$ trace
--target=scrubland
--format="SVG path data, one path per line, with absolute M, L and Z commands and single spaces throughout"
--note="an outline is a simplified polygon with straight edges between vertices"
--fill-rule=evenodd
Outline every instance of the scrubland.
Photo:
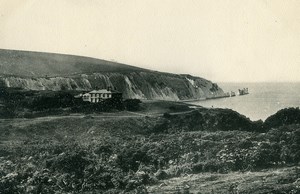
M 174 104 L 169 106 L 170 111 L 162 116 L 142 116 L 146 110 L 157 110 L 154 105 L 142 104 L 143 110 L 141 116 L 133 117 L 101 117 L 97 113 L 88 116 L 74 117 L 63 116 L 57 117 L 23 118 L 9 118 L 0 120 L 0 193 L 300 193 L 300 128 L 299 109 L 293 108 L 282 110 L 265 121 L 253 122 L 241 115 L 231 110 L 199 108 L 193 111 L 185 111 L 181 114 L 171 114 L 174 109 L 187 110 Z

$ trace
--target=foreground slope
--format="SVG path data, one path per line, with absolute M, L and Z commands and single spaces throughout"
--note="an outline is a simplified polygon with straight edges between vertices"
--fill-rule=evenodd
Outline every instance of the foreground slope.
M 233 119 L 242 121 L 247 119 L 233 111 L 216 109 L 206 109 L 200 108 L 191 112 L 169 112 L 167 107 L 172 111 L 177 104 L 168 102 L 164 107 L 169 113 L 162 116 L 146 116 L 138 112 L 126 117 L 121 112 L 89 115 L 78 115 L 43 117 L 31 119 L 0 119 L 0 185 L 0 193 L 111 193 L 216 193 L 220 194 L 229 193 L 251 194 L 284 193 L 300 193 L 300 170 L 299 166 L 300 158 L 300 119 L 286 125 L 271 128 L 263 132 L 256 132 L 248 128 L 243 128 L 244 122 L 232 123 Z M 290 118 L 291 114 L 276 114 L 273 118 L 281 119 Z M 200 121 L 203 115 L 212 122 L 204 123 Z M 197 123 L 191 125 L 191 120 L 199 120 L 202 127 Z M 147 110 L 157 110 L 148 103 Z M 294 113 L 293 109 L 283 111 L 287 113 Z M 156 106 L 162 104 L 151 104 Z
M 108 86 L 112 86 L 121 91 L 125 98 L 154 99 L 165 100 L 175 100 L 198 99 L 222 97 L 224 94 L 223 90 L 213 83 L 205 79 L 188 75 L 180 75 L 158 72 L 118 63 L 101 60 L 92 58 L 68 55 L 22 51 L 4 50 L 0 50 L 0 86 L 9 87 L 17 87 L 30 90 L 90 90 L 96 88 L 104 88 Z

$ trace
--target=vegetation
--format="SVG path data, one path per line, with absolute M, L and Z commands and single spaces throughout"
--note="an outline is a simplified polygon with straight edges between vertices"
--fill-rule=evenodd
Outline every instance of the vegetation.
M 127 99 L 122 103 L 124 103 L 124 107 L 126 110 L 133 111 L 137 111 L 141 109 L 140 104 L 141 104 L 141 100 L 137 99 Z
M 142 117 L 128 118 L 120 117 L 110 118 L 82 117 L 74 118 L 64 117 L 60 118 L 16 119 L 1 120 L 0 133 L 3 134 L 0 138 L 0 190 L 4 193 L 136 193 L 143 193 L 159 190 L 159 185 L 166 180 L 172 180 L 177 177 L 184 180 L 187 175 L 200 174 L 201 177 L 210 172 L 210 176 L 206 181 L 217 180 L 238 172 L 245 177 L 242 172 L 248 171 L 260 173 L 261 186 L 253 184 L 257 179 L 247 184 L 243 184 L 241 179 L 236 181 L 236 187 L 229 182 L 219 190 L 213 192 L 218 193 L 230 192 L 239 186 L 241 193 L 248 193 L 252 190 L 258 193 L 269 193 L 283 191 L 293 193 L 300 192 L 299 183 L 300 174 L 296 167 L 284 175 L 276 177 L 276 184 L 263 186 L 265 180 L 269 180 L 266 173 L 262 175 L 264 170 L 281 169 L 290 166 L 298 166 L 300 161 L 300 124 L 284 125 L 263 132 L 251 130 L 256 124 L 237 114 L 226 110 L 212 110 L 200 109 L 200 110 L 183 114 L 170 114 L 160 117 Z M 238 118 L 233 122 L 234 114 Z M 180 189 L 184 192 L 188 192 L 188 189 Z M 240 128 L 245 125 L 248 129 Z
M 263 121 L 256 121 L 254 122 L 242 115 L 234 111 L 227 109 L 202 109 L 195 110 L 185 114 L 173 114 L 175 115 L 165 114 L 164 116 L 164 120 L 161 125 L 170 132 L 187 131 L 196 131 L 203 130 L 216 131 L 220 130 L 225 131 L 236 130 L 243 131 L 262 132 L 266 130 L 263 127 Z
M 82 99 L 74 98 L 76 92 L 72 91 L 59 91 L 55 92 L 51 91 L 28 91 L 20 89 L 14 88 L 0 88 L 0 101 L 3 105 L 0 108 L 0 118 L 26 117 L 26 118 L 60 114 L 79 113 L 109 112 L 115 110 L 123 110 L 136 111 L 140 109 L 140 105 L 141 101 L 136 99 L 128 99 L 124 101 L 121 99 L 115 99 L 115 98 L 104 100 L 96 104 L 91 103 L 82 101 Z
M 283 109 L 279 111 L 275 114 L 266 119 L 265 124 L 266 127 L 269 128 L 278 127 L 284 125 L 296 124 L 300 124 L 300 112 L 299 107 L 295 108 L 289 108 Z
M 72 113 L 88 113 L 118 110 L 138 111 L 142 115 L 149 112 L 157 116 L 118 117 L 87 116 L 82 117 L 83 114 L 68 117 L 45 117 L 26 119 L 18 118 L 0 119 L 0 193 L 144 193 L 170 189 L 176 193 L 184 193 L 201 190 L 205 193 L 235 193 L 239 188 L 239 193 L 300 193 L 300 172 L 299 168 L 300 160 L 300 129 L 299 108 L 284 109 L 271 116 L 264 122 L 260 121 L 254 122 L 232 110 L 224 109 L 209 109 L 199 108 L 194 110 L 180 103 L 162 102 L 142 102 L 138 100 L 117 101 L 113 99 L 94 104 L 80 102 L 73 98 L 74 94 L 65 91 L 56 93 L 25 91 L 17 89 L 1 89 L 2 117 L 25 117 L 34 113 L 47 115 L 51 114 Z M 183 180 L 190 181 L 186 177 L 194 176 L 196 181 L 208 183 L 204 186 L 194 185 L 194 190 L 189 187 L 179 188 L 178 183 L 183 184 Z M 243 179 L 236 178 L 234 184 L 227 180 L 231 177 L 243 177 Z M 260 185 L 256 185 L 257 180 L 253 177 L 260 177 Z M 252 179 L 248 174 L 242 172 L 252 172 Z M 272 173 L 279 171 L 284 173 Z M 166 114 L 157 114 L 162 112 Z
M 93 58 L 70 55 L 36 52 L 24 51 L 8 50 L 0 49 L 0 65 L 1 69 L 0 76 L 6 73 L 9 75 L 13 75 L 23 77 L 34 77 L 33 74 L 37 77 L 44 77 L 67 76 L 69 77 L 75 74 L 88 74 L 98 72 L 127 72 L 144 71 L 148 70 L 128 65 Z

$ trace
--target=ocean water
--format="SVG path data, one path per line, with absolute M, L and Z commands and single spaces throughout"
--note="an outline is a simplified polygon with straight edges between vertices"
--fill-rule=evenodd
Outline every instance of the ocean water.
M 252 120 L 264 120 L 271 115 L 277 112 L 278 110 L 289 107 L 300 107 L 300 82 L 298 83 L 219 83 L 218 85 L 226 92 L 233 91 L 237 93 L 238 89 L 247 88 L 250 90 L 248 95 L 232 97 L 228 98 L 215 99 L 203 101 L 196 101 L 190 103 L 194 104 L 199 105 L 210 108 L 212 107 L 217 108 L 227 108 L 232 109 L 248 117 Z

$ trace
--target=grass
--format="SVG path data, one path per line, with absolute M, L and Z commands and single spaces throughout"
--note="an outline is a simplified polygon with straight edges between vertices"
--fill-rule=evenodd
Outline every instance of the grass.
M 148 71 L 148 70 L 132 66 L 119 63 L 113 62 L 87 57 L 59 54 L 38 52 L 24 51 L 10 50 L 0 49 L 0 64 L 4 64 L 1 67 L 1 75 L 11 75 L 23 77 L 44 77 L 67 76 L 71 76 L 75 74 L 79 74 L 99 72 L 121 72 Z M 5 64 L 10 64 L 12 65 L 7 65 Z
M 193 110 L 189 105 L 182 102 L 167 101 L 151 100 L 143 100 L 142 104 L 140 105 L 141 107 L 139 113 L 145 114 L 148 115 L 161 115 L 165 113 L 172 113 L 183 112 Z M 200 108 L 200 107 L 201 106 L 197 107 Z
M 125 192 L 132 193 L 144 193 L 146 190 L 151 193 L 200 193 L 229 193 L 238 188 L 240 193 L 285 193 L 299 192 L 298 183 L 300 173 L 299 168 L 300 124 L 289 125 L 270 130 L 263 133 L 254 131 L 234 130 L 216 130 L 213 126 L 217 123 L 223 122 L 228 111 L 202 109 L 178 115 L 145 116 L 142 111 L 148 110 L 152 113 L 169 110 L 175 103 L 157 102 L 153 103 L 147 102 L 144 109 L 131 117 L 126 116 L 126 112 L 94 114 L 88 116 L 83 114 L 34 118 L 28 119 L 0 119 L 0 191 L 9 191 L 17 193 L 117 193 Z M 199 122 L 193 122 L 205 114 L 207 123 L 199 128 Z M 180 104 L 174 109 L 182 111 L 187 109 Z M 239 115 L 229 114 L 232 118 L 241 119 Z M 235 125 L 226 127 L 234 129 Z

